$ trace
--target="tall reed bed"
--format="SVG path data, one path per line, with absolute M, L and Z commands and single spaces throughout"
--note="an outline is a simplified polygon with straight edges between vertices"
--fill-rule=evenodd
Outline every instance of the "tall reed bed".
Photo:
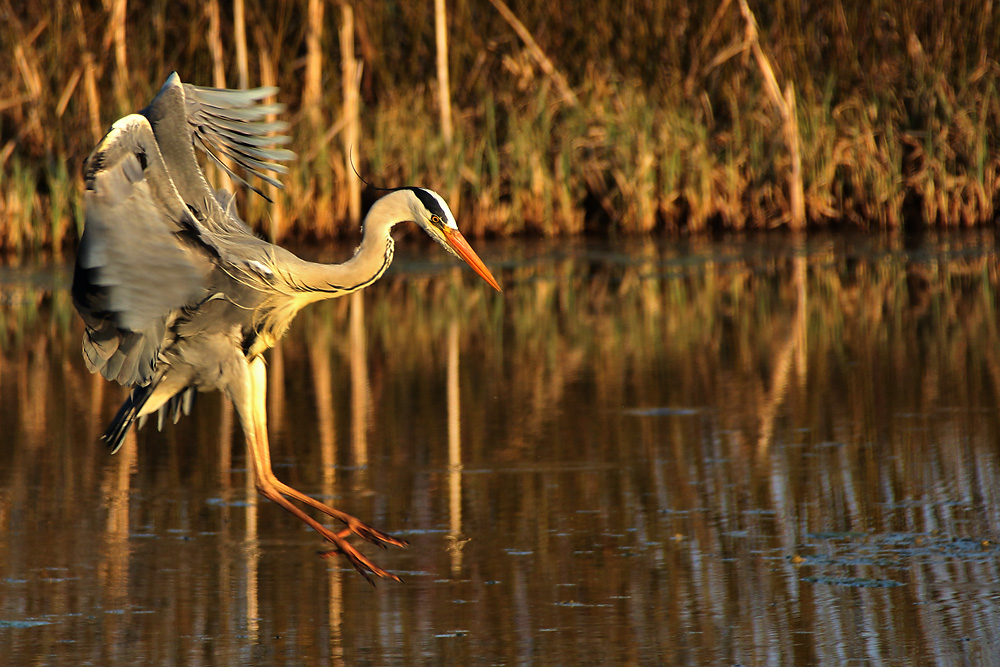
M 926 4 L 893 0 L 875 7 L 837 3 L 805 7 L 791 0 L 749 6 L 757 17 L 759 54 L 748 39 L 747 22 L 735 0 L 703 5 L 680 0 L 626 6 L 601 0 L 580 6 L 567 0 L 510 7 L 519 29 L 493 5 L 465 0 L 447 3 L 452 113 L 451 141 L 442 133 L 432 3 L 376 3 L 353 8 L 355 56 L 361 61 L 360 98 L 362 122 L 357 144 L 345 147 L 339 22 L 350 12 L 318 11 L 317 4 L 258 0 L 137 4 L 69 1 L 0 4 L 0 54 L 11 65 L 0 72 L 0 247 L 13 250 L 72 244 L 82 223 L 79 165 L 111 121 L 146 104 L 171 69 L 199 84 L 278 83 L 298 154 L 277 209 L 248 198 L 247 218 L 269 237 L 328 238 L 354 231 L 349 220 L 351 161 L 373 185 L 424 184 L 446 193 L 471 235 L 684 232 L 770 228 L 795 222 L 791 173 L 798 171 L 807 226 L 896 227 L 907 225 L 961 226 L 994 222 L 1000 170 L 997 46 L 1000 42 L 1000 18 L 980 3 Z M 793 90 L 796 150 L 789 153 L 788 120 L 775 92 Z

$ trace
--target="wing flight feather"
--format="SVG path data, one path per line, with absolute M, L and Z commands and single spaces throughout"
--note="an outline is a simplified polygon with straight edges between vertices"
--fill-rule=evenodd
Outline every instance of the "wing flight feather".
M 85 357 L 92 369 L 125 385 L 144 384 L 149 381 L 170 320 L 184 307 L 203 300 L 211 264 L 207 248 L 196 242 L 197 223 L 176 191 L 167 172 L 148 121 L 143 115 L 132 114 L 116 122 L 88 159 L 85 172 L 86 223 L 78 255 L 72 297 L 88 326 L 84 342 Z

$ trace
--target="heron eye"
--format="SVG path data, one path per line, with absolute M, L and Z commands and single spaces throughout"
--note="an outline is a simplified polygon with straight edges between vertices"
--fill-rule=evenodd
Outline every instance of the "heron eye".
M 431 216 L 430 220 L 431 220 L 432 224 L 437 225 L 439 226 L 443 224 L 443 223 L 442 219 L 436 214 Z

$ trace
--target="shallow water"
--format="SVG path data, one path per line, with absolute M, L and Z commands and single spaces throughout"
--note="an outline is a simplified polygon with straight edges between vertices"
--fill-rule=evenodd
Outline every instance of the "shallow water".
M 305 310 L 269 361 L 272 456 L 282 479 L 410 542 L 408 550 L 364 551 L 406 581 L 370 586 L 341 560 L 322 560 L 319 536 L 253 491 L 238 425 L 218 394 L 200 395 L 192 414 L 158 432 L 150 423 L 113 458 L 97 440 L 124 391 L 86 373 L 79 351 L 81 326 L 68 300 L 69 269 L 59 264 L 0 268 L 0 643 L 12 664 L 413 664 L 1000 664 L 1000 367 L 996 297 L 1000 268 L 992 234 L 914 238 L 769 237 L 715 241 L 644 241 L 478 244 L 506 290 L 499 296 L 437 252 L 404 239 L 392 274 L 365 292 L 363 313 L 345 299 Z M 342 259 L 346 249 L 306 249 L 315 258 Z

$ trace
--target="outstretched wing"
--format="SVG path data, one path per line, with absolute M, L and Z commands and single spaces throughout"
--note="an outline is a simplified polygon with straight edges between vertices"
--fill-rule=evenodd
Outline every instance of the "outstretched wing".
M 198 225 L 173 184 L 147 118 L 135 113 L 116 122 L 87 160 L 85 171 L 86 223 L 76 263 L 72 293 L 74 302 L 87 325 L 83 350 L 90 370 L 125 385 L 145 385 L 150 381 L 170 323 L 184 307 L 200 302 L 206 295 L 206 282 L 212 267 L 210 250 L 198 241 Z
M 185 309 L 206 299 L 213 263 L 239 264 L 269 245 L 256 237 L 207 183 L 193 151 L 196 145 L 217 161 L 224 155 L 256 178 L 280 187 L 278 180 L 264 172 L 285 173 L 285 168 L 276 162 L 293 158 L 293 153 L 281 147 L 289 138 L 271 134 L 286 129 L 285 123 L 267 123 L 266 117 L 283 107 L 259 103 L 275 91 L 271 88 L 237 91 L 203 88 L 182 83 L 174 72 L 146 109 L 117 121 L 88 159 L 86 170 L 86 224 L 74 274 L 73 299 L 87 326 L 83 348 L 90 370 L 126 385 L 146 385 L 151 381 L 159 353 L 168 340 L 170 324 Z M 258 193 L 263 194 L 220 162 L 229 174 Z
M 224 156 L 233 160 L 249 174 L 271 185 L 282 187 L 280 181 L 264 172 L 287 174 L 287 167 L 276 162 L 292 160 L 294 152 L 280 147 L 290 141 L 287 135 L 273 133 L 287 131 L 288 124 L 280 121 L 268 122 L 265 117 L 285 110 L 282 104 L 260 104 L 263 100 L 277 92 L 276 87 L 263 87 L 247 90 L 231 90 L 202 87 L 182 83 L 185 103 L 185 115 L 192 131 L 193 142 L 207 154 L 235 180 L 268 199 L 262 191 L 235 173 L 219 156 Z M 181 85 L 174 73 L 166 85 Z

